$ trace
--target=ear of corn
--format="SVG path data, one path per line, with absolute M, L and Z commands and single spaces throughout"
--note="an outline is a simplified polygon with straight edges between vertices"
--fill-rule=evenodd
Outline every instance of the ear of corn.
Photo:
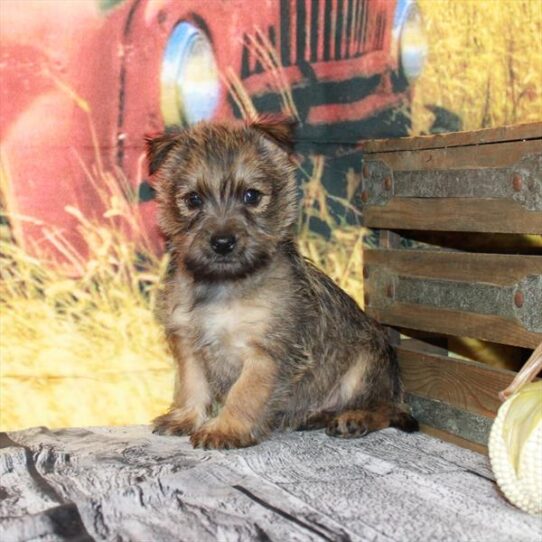
M 489 453 L 492 467 L 498 484 L 504 494 L 514 505 L 531 514 L 542 515 L 542 381 L 523 385 L 505 401 L 499 410 L 491 431 L 489 442 Z M 542 366 L 542 346 L 540 344 L 514 382 L 523 380 L 522 372 L 534 375 Z
M 518 473 L 520 466 L 520 460 L 522 449 L 522 444 L 527 442 L 542 420 L 542 382 L 526 385 L 521 391 L 510 398 L 510 406 L 504 420 L 502 434 L 506 445 L 509 451 L 510 458 L 514 468 Z

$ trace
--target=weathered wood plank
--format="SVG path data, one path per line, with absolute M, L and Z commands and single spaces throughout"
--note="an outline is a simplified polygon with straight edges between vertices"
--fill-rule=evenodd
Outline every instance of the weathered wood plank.
M 516 143 L 502 143 L 476 147 L 472 146 L 377 154 L 364 165 L 361 197 L 364 207 L 364 223 L 369 227 L 399 229 L 424 229 L 440 231 L 463 231 L 501 233 L 542 233 L 542 216 L 540 194 L 541 179 L 540 165 L 542 154 L 542 139 Z
M 439 439 L 476 452 L 488 456 L 488 447 L 483 445 L 472 442 L 447 432 L 425 424 L 420 424 L 420 430 L 426 434 Z
M 360 148 L 367 153 L 375 153 L 418 150 L 423 149 L 489 144 L 497 142 L 519 141 L 538 138 L 542 138 L 542 122 L 535 122 L 467 132 L 457 132 L 434 135 L 388 139 L 361 141 Z
M 383 153 L 371 155 L 365 159 L 368 166 L 375 160 L 383 163 L 395 172 L 412 171 L 451 170 L 465 170 L 485 168 L 502 168 L 514 166 L 527 156 L 540 154 L 542 147 L 542 139 L 536 139 L 519 142 L 496 143 L 491 145 L 471 146 L 462 146 L 447 148 L 425 149 L 414 151 L 407 151 Z M 371 177 L 371 171 L 369 167 L 363 169 L 367 175 L 363 175 L 364 181 Z
M 491 254 L 478 254 L 459 252 L 448 252 L 413 250 L 391 250 L 365 249 L 364 254 L 364 265 L 380 265 L 392 272 L 403 275 L 437 278 L 448 280 L 482 282 L 505 286 L 513 284 L 531 274 L 542 274 L 542 256 L 505 255 Z
M 542 314 L 539 309 L 542 302 L 542 257 L 429 251 L 418 250 L 372 249 L 366 251 L 364 256 L 365 296 L 366 309 L 384 324 L 452 335 L 468 336 L 504 343 L 503 333 L 516 337 L 511 344 L 533 347 L 542 340 Z
M 328 438 L 323 431 L 280 433 L 252 448 L 225 451 L 193 450 L 187 437 L 168 437 L 153 435 L 149 427 L 108 428 L 48 430 L 42 427 L 11 434 L 0 451 L 0 475 L 2 479 L 2 498 L 0 502 L 0 527 L 3 542 L 21 542 L 27 540 L 192 540 L 200 542 L 244 540 L 294 540 L 298 542 L 334 541 L 413 542 L 420 540 L 475 540 L 479 542 L 534 542 L 540 539 L 542 523 L 509 505 L 497 490 L 487 457 L 420 434 L 406 434 L 390 428 L 359 439 Z
M 542 340 L 542 334 L 524 330 L 522 326 L 515 322 L 501 317 L 434 308 L 426 306 L 402 303 L 396 303 L 383 308 L 371 306 L 369 297 L 369 303 L 364 307 L 367 313 L 381 323 L 396 327 L 415 329 L 450 335 L 467 336 L 493 342 L 531 348 L 535 348 Z
M 370 228 L 411 229 L 443 231 L 542 234 L 542 212 L 528 211 L 516 202 L 502 200 L 455 198 L 395 198 L 384 206 L 367 206 L 364 210 L 363 221 L 365 226 Z
M 542 155 L 542 123 L 469 133 L 365 142 L 360 146 L 366 154 L 362 175 L 361 193 L 365 226 L 408 232 L 407 237 L 426 234 L 431 245 L 440 245 L 435 235 L 461 236 L 462 232 L 507 236 L 522 234 L 542 235 L 541 165 Z M 379 250 L 366 250 L 364 256 L 366 312 L 383 323 L 405 332 L 415 330 L 448 336 L 466 336 L 498 343 L 534 348 L 542 339 L 542 320 L 539 313 L 542 272 L 542 258 L 538 256 L 517 256 L 518 245 L 513 245 L 512 255 L 494 254 L 472 254 L 431 250 L 396 250 L 396 246 L 381 245 Z M 397 352 L 413 412 L 427 432 L 484 451 L 491 421 L 500 405 L 497 394 L 512 381 L 513 373 L 433 353 L 403 341 Z M 480 243 L 480 251 L 491 252 L 486 245 L 487 235 Z M 522 245 L 522 249 L 536 255 L 536 249 Z M 465 250 L 461 244 L 441 244 Z
M 481 364 L 438 355 L 421 352 L 415 346 L 407 343 L 400 346 L 397 350 L 403 381 L 408 392 L 420 396 L 445 402 L 455 407 L 479 414 L 486 417 L 494 418 L 501 404 L 497 394 L 509 385 L 515 376 L 514 372 L 501 369 L 495 369 Z
M 490 431 L 493 419 L 471 413 L 472 412 L 454 407 L 444 402 L 425 398 L 417 395 L 407 394 L 407 401 L 411 408 L 413 416 L 421 423 L 452 434 L 469 441 L 485 446 L 487 446 Z
M 494 167 L 439 168 L 437 164 L 432 164 L 432 168 L 413 168 L 400 162 L 393 170 L 385 161 L 375 160 L 367 162 L 364 168 L 366 176 L 362 184 L 362 199 L 368 207 L 373 205 L 384 206 L 394 199 L 409 198 L 433 199 L 438 198 L 483 199 L 502 200 L 518 203 L 527 210 L 542 212 L 541 192 L 542 188 L 542 148 L 540 152 L 526 155 L 519 161 L 506 167 Z

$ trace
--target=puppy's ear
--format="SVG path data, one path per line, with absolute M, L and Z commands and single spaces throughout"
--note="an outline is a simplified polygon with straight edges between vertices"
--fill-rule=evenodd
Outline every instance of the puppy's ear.
M 278 115 L 263 115 L 248 123 L 248 126 L 256 130 L 279 146 L 289 154 L 293 154 L 294 150 L 294 133 L 298 123 L 295 119 Z
M 178 142 L 179 143 L 181 131 L 176 131 L 174 132 L 166 132 L 159 134 L 145 136 L 146 152 L 149 169 L 149 174 L 152 175 L 159 169 L 169 153 Z

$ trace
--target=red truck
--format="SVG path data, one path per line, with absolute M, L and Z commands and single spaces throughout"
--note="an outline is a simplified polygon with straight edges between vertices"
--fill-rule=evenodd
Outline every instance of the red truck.
M 51 235 L 61 234 L 78 250 L 83 251 L 76 218 L 65 210 L 68 205 L 79 209 L 85 216 L 100 216 L 105 212 L 96 187 L 106 179 L 127 179 L 156 248 L 161 245 L 155 225 L 152 187 L 147 183 L 143 143 L 145 135 L 175 125 L 186 125 L 204 119 L 240 117 L 247 106 L 266 113 L 292 108 L 299 118 L 298 145 L 301 154 L 327 154 L 328 180 L 340 192 L 340 177 L 348 167 L 359 168 L 359 155 L 343 151 L 354 148 L 360 138 L 407 134 L 410 125 L 409 108 L 412 84 L 422 69 L 426 51 L 420 14 L 415 0 L 25 0 L 3 0 L 0 4 L 0 77 L 1 153 L 3 177 L 7 180 L 4 196 L 16 240 L 34 251 L 51 245 Z

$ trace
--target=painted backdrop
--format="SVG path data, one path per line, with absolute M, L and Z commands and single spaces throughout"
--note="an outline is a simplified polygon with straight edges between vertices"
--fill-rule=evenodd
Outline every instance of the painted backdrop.
M 358 194 L 362 139 L 472 129 L 542 119 L 542 4 L 536 0 L 119 0 L 3 0 L 0 4 L 1 229 L 2 267 L 0 339 L 1 427 L 143 423 L 165 408 L 171 394 L 171 367 L 161 334 L 151 315 L 166 261 L 155 222 L 154 190 L 146 174 L 143 135 L 205 119 L 251 118 L 259 112 L 283 113 L 298 118 L 299 191 L 303 201 L 299 222 L 302 249 L 357 298 L 362 299 L 360 216 Z

